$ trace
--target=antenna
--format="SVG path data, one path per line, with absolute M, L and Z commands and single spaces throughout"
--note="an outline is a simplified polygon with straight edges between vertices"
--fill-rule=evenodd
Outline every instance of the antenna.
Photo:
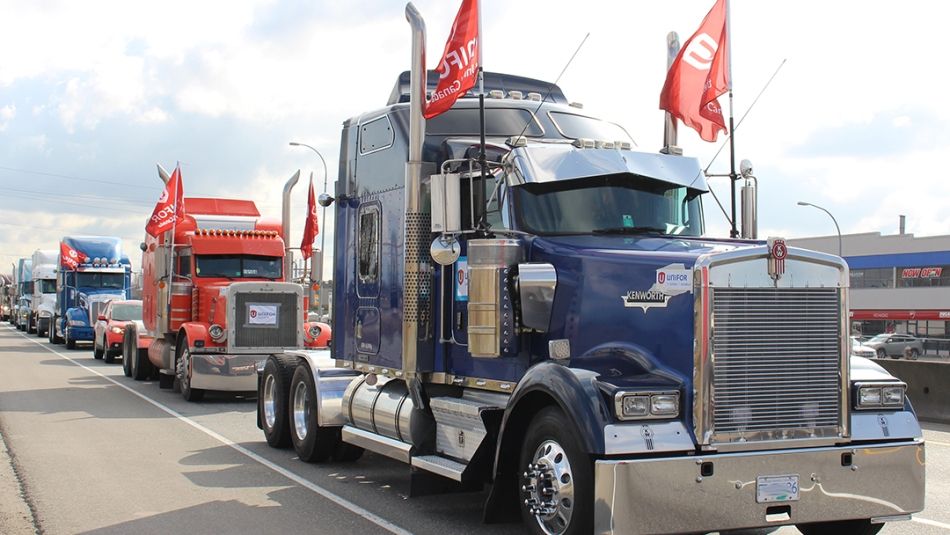
M 573 61 L 591 34 L 588 32 L 579 44 L 572 55 L 567 62 L 558 76 L 553 83 L 551 83 L 547 91 L 536 109 L 526 123 L 518 137 L 523 136 L 529 126 L 531 121 L 549 97 L 554 88 Z

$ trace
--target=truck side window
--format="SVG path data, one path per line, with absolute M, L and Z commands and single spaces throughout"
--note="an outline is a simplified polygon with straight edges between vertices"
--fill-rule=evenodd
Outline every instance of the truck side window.
M 179 251 L 178 255 L 175 260 L 176 266 L 175 272 L 176 276 L 186 277 L 191 278 L 191 249 Z
M 361 284 L 374 284 L 378 281 L 379 269 L 380 234 L 379 223 L 379 208 L 374 204 L 360 208 L 358 236 L 358 276 Z

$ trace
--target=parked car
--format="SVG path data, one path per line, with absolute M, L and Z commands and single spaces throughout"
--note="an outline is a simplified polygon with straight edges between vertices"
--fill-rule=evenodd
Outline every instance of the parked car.
M 863 342 L 859 336 L 851 336 L 851 355 L 856 356 L 870 358 L 875 357 L 877 353 L 875 349 L 868 346 Z
M 917 359 L 923 352 L 923 344 L 921 340 L 910 335 L 904 334 L 885 334 L 876 335 L 864 344 L 875 350 L 876 354 L 878 358 L 884 358 L 888 356 L 892 358 L 897 359 L 906 354 L 911 359 Z
M 115 357 L 122 354 L 123 337 L 127 324 L 137 320 L 141 321 L 142 315 L 142 302 L 138 300 L 110 300 L 98 318 L 94 328 L 93 352 L 96 359 L 104 358 L 107 363 L 114 362 Z

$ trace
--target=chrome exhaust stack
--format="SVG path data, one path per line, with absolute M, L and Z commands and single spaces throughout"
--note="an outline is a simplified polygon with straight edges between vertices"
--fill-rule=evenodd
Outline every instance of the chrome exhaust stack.
M 743 159 L 740 163 L 740 175 L 744 180 L 741 190 L 741 238 L 746 239 L 757 239 L 757 178 L 752 174 L 753 170 L 751 161 L 747 159 Z
M 290 282 L 292 277 L 292 253 L 289 242 L 291 209 L 290 204 L 290 196 L 293 188 L 299 180 L 301 170 L 297 170 L 295 174 L 285 183 L 282 196 L 282 235 L 285 245 L 285 256 L 283 264 L 283 276 L 285 282 Z

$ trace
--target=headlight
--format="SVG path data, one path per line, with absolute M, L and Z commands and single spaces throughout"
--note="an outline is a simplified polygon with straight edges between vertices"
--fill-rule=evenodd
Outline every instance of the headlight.
M 40 311 L 38 315 L 42 318 L 47 318 L 51 317 L 51 313 L 48 311 L 43 310 L 45 311 Z
M 618 392 L 615 396 L 615 412 L 618 419 L 625 420 L 672 418 L 679 416 L 679 392 Z
M 125 331 L 124 330 L 122 327 L 114 326 L 112 327 L 111 328 L 111 332 L 115 334 L 121 334 Z
M 902 383 L 856 383 L 855 388 L 855 409 L 876 409 L 889 408 L 898 409 L 904 407 L 904 401 L 906 385 Z
M 217 324 L 213 324 L 209 329 L 209 334 L 214 342 L 221 343 L 226 339 L 226 333 L 225 329 L 221 326 Z
M 313 339 L 317 339 L 320 335 L 322 333 L 322 329 L 317 325 L 311 325 L 308 329 L 308 333 L 311 338 Z

